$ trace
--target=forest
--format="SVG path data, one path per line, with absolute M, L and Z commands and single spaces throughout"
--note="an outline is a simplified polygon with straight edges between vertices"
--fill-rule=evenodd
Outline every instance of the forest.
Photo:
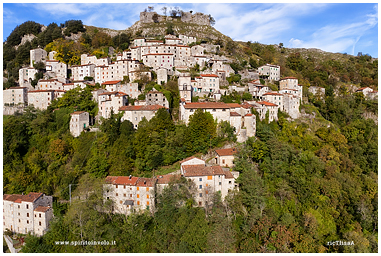
M 237 146 L 234 170 L 239 172 L 239 190 L 233 190 L 223 202 L 218 192 L 213 195 L 213 204 L 207 208 L 195 207 L 187 179 L 178 179 L 168 186 L 162 194 L 156 195 L 155 212 L 129 215 L 110 214 L 110 205 L 103 200 L 102 185 L 107 175 L 131 175 L 145 177 L 169 173 L 179 168 L 179 161 L 189 156 L 205 154 L 228 143 L 236 143 L 234 131 L 228 123 L 216 123 L 210 114 L 196 111 L 187 126 L 177 121 L 176 112 L 159 110 L 151 121 L 143 120 L 136 131 L 129 121 L 121 121 L 121 115 L 116 113 L 101 123 L 97 132 L 84 132 L 75 139 L 69 132 L 70 113 L 76 110 L 88 111 L 92 117 L 97 114 L 97 105 L 91 100 L 91 87 L 70 91 L 44 111 L 28 107 L 24 113 L 3 117 L 3 193 L 41 192 L 54 196 L 54 218 L 47 233 L 41 237 L 27 235 L 22 252 L 121 252 L 150 253 L 169 252 L 174 253 L 215 252 L 247 253 L 264 252 L 378 252 L 378 125 L 372 118 L 365 118 L 364 113 L 378 114 L 378 102 L 364 98 L 363 94 L 350 92 L 350 85 L 378 87 L 378 60 L 368 55 L 323 55 L 249 42 L 221 42 L 221 53 L 236 57 L 233 67 L 236 73 L 229 83 L 244 84 L 237 72 L 246 68 L 254 68 L 264 63 L 280 64 L 282 76 L 295 76 L 305 88 L 301 119 L 291 120 L 280 110 L 277 121 L 257 120 L 256 136 Z M 132 35 L 122 35 L 116 39 L 97 33 L 84 32 L 79 42 L 65 40 L 58 31 L 73 26 L 72 34 L 80 30 L 79 22 L 70 22 L 60 25 L 52 24 L 43 33 L 38 25 L 31 22 L 18 26 L 4 44 L 4 70 L 17 80 L 18 68 L 29 61 L 29 49 L 39 44 L 59 51 L 64 62 L 75 63 L 80 53 L 97 51 L 103 55 L 102 47 L 109 45 L 127 49 Z M 172 107 L 176 105 L 179 97 L 171 81 L 161 87 L 141 81 L 148 89 L 154 86 L 170 95 Z M 116 241 L 116 245 L 76 246 L 55 244 L 55 241 L 82 241 Z M 24 26 L 38 36 L 35 41 L 13 49 L 26 32 Z M 323 86 L 327 90 L 323 97 L 312 96 L 306 89 L 312 85 Z M 240 102 L 247 99 L 248 95 L 233 94 L 222 97 L 224 102 Z M 74 196 L 89 195 L 86 200 L 75 200 L 69 204 L 69 184 L 75 184 Z M 339 241 L 354 241 L 354 246 L 332 246 L 328 242 Z M 4 86 L 11 86 L 11 78 Z

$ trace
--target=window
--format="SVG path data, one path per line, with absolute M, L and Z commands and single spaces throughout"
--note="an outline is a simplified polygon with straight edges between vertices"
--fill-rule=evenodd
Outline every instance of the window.
M 116 185 L 116 188 L 118 188 L 118 185 Z
M 27 217 L 29 217 L 29 213 L 27 213 Z
M 39 218 L 41 218 L 41 212 L 39 215 Z
M 126 194 L 123 194 L 123 197 L 126 197 Z
M 146 189 L 147 193 L 149 190 L 148 186 Z
M 199 181 L 202 181 L 202 178 L 199 178 Z
M 29 220 L 27 220 L 27 224 L 29 224 Z
M 121 199 L 120 202 L 121 205 L 123 203 Z
M 139 198 L 139 194 L 137 194 L 137 198 Z
M 229 181 L 229 183 L 230 185 L 232 181 Z
M 118 193 L 116 193 L 116 196 L 118 196 Z
M 39 223 L 39 226 L 41 226 L 41 220 Z
M 208 180 L 212 180 L 212 176 L 208 176 L 207 178 Z
M 29 205 L 27 203 L 26 208 L 27 209 L 29 209 Z
M 149 199 L 149 195 L 147 195 L 147 199 Z
M 202 193 L 199 193 L 199 197 L 202 197 Z
M 219 182 L 219 185 L 221 185 L 221 182 Z
M 138 192 L 139 191 L 139 187 L 137 187 Z
M 149 201 L 147 201 L 147 207 L 149 205 Z
M 202 189 L 202 185 L 199 185 L 199 189 Z
M 202 202 L 198 202 L 199 204 L 200 207 L 202 204 Z
M 140 205 L 140 201 L 137 201 L 137 205 Z

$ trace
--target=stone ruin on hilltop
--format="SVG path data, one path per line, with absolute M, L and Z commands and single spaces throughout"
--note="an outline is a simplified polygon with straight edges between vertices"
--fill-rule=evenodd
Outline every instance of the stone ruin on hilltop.
M 190 12 L 182 12 L 181 19 L 182 22 L 188 23 L 192 23 L 200 25 L 211 25 L 209 15 L 206 15 L 202 13 L 196 12 L 198 13 L 193 14 Z M 141 12 L 140 15 L 140 22 L 143 23 L 151 23 L 156 21 L 157 22 L 161 22 L 165 20 L 171 20 L 173 19 L 169 16 L 164 16 L 160 15 L 155 12 Z

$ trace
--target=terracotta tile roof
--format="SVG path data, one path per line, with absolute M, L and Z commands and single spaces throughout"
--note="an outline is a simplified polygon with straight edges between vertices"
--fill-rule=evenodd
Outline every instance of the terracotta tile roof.
M 230 112 L 230 116 L 241 116 L 239 113 L 235 112 Z
M 229 171 L 224 171 L 225 177 L 225 179 L 234 179 L 234 178 L 233 174 Z
M 104 85 L 109 85 L 116 84 L 122 81 L 120 80 L 117 80 L 113 81 L 106 81 L 103 83 L 101 84 Z
M 169 184 L 169 182 L 173 181 L 180 178 L 181 176 L 178 174 L 169 174 L 165 175 L 162 175 L 158 176 L 156 182 L 157 180 L 157 184 Z
M 99 96 L 102 95 L 110 95 L 121 96 L 125 96 L 129 95 L 123 92 L 116 91 L 114 92 L 106 92 L 99 94 Z
M 186 165 L 184 166 L 183 167 L 184 171 L 184 175 L 185 177 L 200 176 L 206 176 L 221 175 L 225 175 L 225 174 L 221 166 L 212 166 L 192 165 Z
M 242 106 L 240 104 L 236 103 L 225 103 L 231 108 L 239 108 Z
M 45 80 L 39 80 L 39 82 L 50 82 L 59 81 L 56 79 L 49 79 Z
M 277 105 L 266 101 L 262 101 L 260 102 L 256 102 L 259 104 L 267 106 L 279 106 Z
M 145 178 L 140 177 L 137 181 L 136 186 L 143 187 L 154 187 L 155 183 L 155 179 L 153 178 Z
M 180 99 L 181 102 L 185 102 L 185 99 L 183 98 Z
M 268 95 L 277 95 L 282 96 L 282 94 L 274 92 L 270 92 L 263 94 L 263 96 Z
M 115 185 L 130 185 L 135 186 L 139 178 L 140 177 L 126 176 L 107 176 L 106 179 L 106 183 L 112 184 Z
M 218 155 L 221 156 L 228 156 L 233 155 L 237 153 L 237 150 L 234 148 L 228 148 L 224 149 L 219 149 L 215 150 Z
M 242 107 L 246 109 L 249 109 L 253 107 L 254 106 L 246 102 L 245 102 L 241 104 Z
M 123 106 L 119 108 L 119 111 L 155 111 L 162 108 L 166 108 L 164 106 L 158 105 L 138 105 L 140 106 L 135 105 L 133 106 Z
M 180 160 L 180 164 L 184 163 L 185 162 L 195 158 L 200 160 L 205 161 L 197 157 L 193 156 L 190 157 L 186 158 L 181 161 Z
M 3 197 L 3 200 L 17 202 L 17 203 L 26 202 L 34 202 L 40 197 L 44 194 L 42 193 L 31 192 L 27 195 L 13 194 L 9 195 L 5 194 Z
M 246 116 L 253 116 L 253 114 L 249 114 L 251 113 L 244 115 Z
M 201 77 L 219 77 L 217 75 L 213 74 L 201 74 Z
M 53 92 L 56 90 L 36 90 L 32 91 L 28 91 L 28 93 L 44 92 Z
M 71 114 L 71 115 L 75 115 L 79 114 L 86 113 L 86 111 L 77 111 L 72 113 Z
M 295 77 L 284 77 L 286 78 L 282 78 L 281 80 L 292 79 L 298 79 Z
M 45 212 L 49 210 L 50 209 L 52 208 L 48 206 L 46 207 L 42 206 L 38 206 L 38 207 L 34 209 L 34 211 L 39 212 Z
M 360 88 L 356 91 L 361 91 L 365 89 L 369 88 L 371 87 L 363 87 L 361 88 Z
M 197 108 L 206 109 L 229 109 L 230 107 L 226 103 L 220 102 L 197 102 L 193 103 L 188 103 L 184 105 L 184 108 L 189 109 L 199 109 Z
M 74 85 L 74 83 L 67 83 L 62 85 L 65 85 L 63 86 L 68 85 Z

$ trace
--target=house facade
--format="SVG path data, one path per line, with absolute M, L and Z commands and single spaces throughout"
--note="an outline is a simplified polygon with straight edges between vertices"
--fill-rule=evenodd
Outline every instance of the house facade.
M 280 80 L 280 66 L 276 65 L 267 64 L 259 67 L 258 68 L 258 72 L 259 76 L 264 76 L 268 77 L 269 80 L 278 81 Z
M 230 167 L 230 168 L 234 167 L 234 156 L 237 152 L 236 148 L 228 148 L 224 149 L 219 149 L 215 150 L 216 154 L 215 161 L 216 164 L 221 166 L 224 167 Z
M 26 105 L 28 102 L 28 91 L 27 87 L 11 87 L 3 91 L 3 104 L 14 105 L 23 104 L 21 105 Z
M 70 132 L 73 136 L 74 137 L 78 137 L 81 133 L 84 130 L 89 127 L 89 113 L 84 111 L 78 111 L 71 113 L 70 128 Z
M 132 106 L 124 106 L 119 108 L 119 112 L 120 111 L 124 112 L 121 121 L 127 120 L 133 123 L 135 129 L 139 128 L 138 127 L 139 122 L 143 120 L 143 118 L 146 118 L 147 120 L 148 121 L 154 117 L 157 111 L 161 108 L 165 108 L 164 106 L 160 105 L 136 105 Z
M 52 196 L 47 196 L 42 193 L 31 192 L 27 195 L 13 194 L 3 194 L 3 230 L 8 229 L 14 232 L 22 234 L 26 234 L 30 233 L 38 236 L 43 235 L 46 230 L 49 226 L 49 221 L 53 218 L 52 201 Z

